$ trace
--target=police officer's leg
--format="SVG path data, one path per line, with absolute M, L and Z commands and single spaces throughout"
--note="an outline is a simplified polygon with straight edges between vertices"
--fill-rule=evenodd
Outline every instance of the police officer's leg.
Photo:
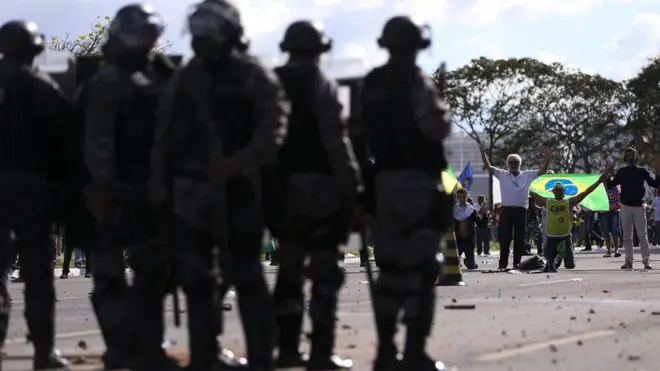
M 408 293 L 405 304 L 404 322 L 407 327 L 406 340 L 404 356 L 404 369 L 427 370 L 436 370 L 436 364 L 425 354 L 426 342 L 431 330 L 435 309 L 435 284 L 440 271 L 440 263 L 437 258 L 438 247 L 441 239 L 441 233 L 427 229 L 418 231 L 411 236 L 411 247 L 416 248 L 420 255 L 419 266 L 410 268 L 405 271 L 408 283 L 406 289 Z M 470 248 L 473 248 L 470 241 Z
M 403 283 L 407 282 L 409 278 L 406 275 L 400 268 L 390 263 L 383 262 L 379 262 L 380 272 L 374 286 L 373 296 L 374 304 L 374 312 L 378 337 L 377 355 L 374 364 L 373 371 L 386 371 L 393 370 L 396 363 L 396 357 L 398 352 L 394 339 L 397 329 L 398 317 L 405 301 L 405 290 L 401 289 Z
M 171 281 L 168 275 L 170 267 L 170 260 L 165 246 L 154 246 L 142 244 L 131 249 L 131 265 L 134 271 L 133 283 L 126 301 L 130 314 L 134 328 L 135 352 L 134 371 L 147 371 L 172 368 L 167 361 L 165 352 L 162 347 L 162 342 L 165 330 L 164 323 L 163 302 Z
M 218 248 L 219 253 L 215 258 L 220 260 L 216 263 L 220 269 L 221 285 L 214 281 L 213 293 L 213 307 L 215 329 L 217 336 L 222 335 L 224 330 L 223 316 L 223 312 L 232 309 L 231 304 L 223 302 L 227 293 L 234 284 L 234 270 L 233 261 L 231 253 L 227 247 L 223 248 Z M 217 346 L 219 351 L 218 358 L 213 371 L 236 370 L 247 369 L 247 359 L 238 357 L 230 350 L 224 347 L 218 341 Z
M 233 281 L 236 288 L 238 303 L 246 340 L 247 356 L 251 369 L 259 370 L 264 369 L 271 369 L 273 361 L 272 352 L 274 341 L 274 331 L 275 325 L 272 299 L 266 283 L 260 258 L 262 235 L 261 225 L 259 229 L 241 228 L 232 228 L 230 235 L 230 245 L 231 255 L 234 263 L 233 276 Z
M 54 355 L 55 315 L 55 291 L 53 283 L 53 273 L 52 262 L 55 252 L 52 248 L 50 237 L 51 222 L 48 211 L 49 199 L 47 190 L 27 189 L 25 195 L 27 196 L 21 211 L 21 217 L 17 221 L 15 229 L 17 249 L 23 265 L 21 269 L 25 280 L 25 316 L 30 338 L 35 347 L 34 364 L 35 369 L 47 369 L 53 367 L 61 367 L 65 362 Z
M 406 300 L 404 322 L 407 327 L 404 356 L 404 364 L 408 366 L 412 369 L 420 370 L 435 369 L 434 362 L 425 354 L 426 342 L 432 328 L 435 309 L 435 277 L 437 277 L 440 271 L 440 264 L 433 256 L 429 256 L 422 266 L 415 270 L 415 273 L 410 272 L 411 280 L 419 280 L 419 288 L 413 292 L 413 295 Z M 411 276 L 417 273 L 418 277 Z
M 175 250 L 179 281 L 186 295 L 187 302 L 190 358 L 189 371 L 207 371 L 217 360 L 218 345 L 216 339 L 217 329 L 209 325 L 215 321 L 215 311 L 213 290 L 217 289 L 215 285 L 215 278 L 211 274 L 213 267 L 213 257 L 212 253 L 213 245 L 210 234 L 192 227 L 181 219 L 176 219 L 174 225 L 175 233 L 174 246 L 184 248 Z
M 129 289 L 125 275 L 125 265 L 122 246 L 116 241 L 113 229 L 107 226 L 101 226 L 99 230 L 99 242 L 93 253 L 96 261 L 93 273 L 94 288 L 91 298 L 92 306 L 96 314 L 106 347 L 106 352 L 103 358 L 106 368 L 124 368 L 130 363 L 127 355 L 134 346 L 132 334 L 133 325 L 129 320 L 128 311 L 131 309 L 128 304 Z
M 305 261 L 307 254 L 306 247 L 302 241 L 292 237 L 280 239 L 278 252 L 279 258 L 279 267 L 274 295 L 278 332 L 277 346 L 278 350 L 277 368 L 294 367 L 300 367 L 299 340 L 302 326 L 304 309 L 304 295 L 303 290 L 304 278 L 303 273 Z M 336 266 L 336 259 L 332 261 Z
M 311 251 L 309 273 L 313 284 L 311 302 L 309 312 L 313 328 L 312 339 L 312 348 L 310 356 L 309 370 L 327 370 L 333 368 L 326 368 L 329 364 L 333 351 L 335 338 L 336 314 L 338 299 L 338 294 L 344 282 L 344 272 L 337 263 L 336 257 L 338 249 L 338 244 L 332 236 L 323 236 L 311 242 L 310 251 Z

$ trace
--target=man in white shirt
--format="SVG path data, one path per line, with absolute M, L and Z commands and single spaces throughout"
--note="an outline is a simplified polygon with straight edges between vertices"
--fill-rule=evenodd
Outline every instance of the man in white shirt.
M 499 269 L 507 269 L 511 242 L 513 239 L 513 266 L 516 267 L 520 262 L 525 252 L 525 231 L 527 223 L 527 210 L 529 206 L 529 198 L 530 186 L 534 179 L 547 172 L 552 156 L 552 151 L 548 147 L 543 150 L 544 163 L 541 169 L 521 171 L 522 159 L 518 154 L 510 154 L 507 159 L 508 170 L 504 170 L 491 165 L 487 155 L 487 147 L 481 142 L 480 148 L 484 165 L 500 182 L 501 198 L 503 207 L 498 235 L 500 246 L 500 252 Z
M 656 196 L 652 203 L 652 207 L 654 211 L 654 245 L 660 245 L 660 188 L 656 190 Z

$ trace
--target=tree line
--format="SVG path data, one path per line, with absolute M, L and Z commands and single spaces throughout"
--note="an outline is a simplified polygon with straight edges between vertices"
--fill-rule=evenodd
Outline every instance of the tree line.
M 589 74 L 558 63 L 544 63 L 532 58 L 491 59 L 483 57 L 471 61 L 467 64 L 444 74 L 438 69 L 433 76 L 434 82 L 445 87 L 444 96 L 453 110 L 455 123 L 477 142 L 484 136 L 490 159 L 496 164 L 502 163 L 509 153 L 519 153 L 531 167 L 541 162 L 540 149 L 544 146 L 551 146 L 554 150 L 553 168 L 556 172 L 577 173 L 581 172 L 590 173 L 597 171 L 605 156 L 620 157 L 625 147 L 632 146 L 638 150 L 642 165 L 652 163 L 653 158 L 660 157 L 660 54 L 647 63 L 634 78 L 626 81 L 615 81 L 596 74 Z

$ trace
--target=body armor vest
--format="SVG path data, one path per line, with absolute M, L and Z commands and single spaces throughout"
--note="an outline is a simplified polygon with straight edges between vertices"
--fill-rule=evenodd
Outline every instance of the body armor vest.
M 287 137 L 279 154 L 279 165 L 285 170 L 291 173 L 312 173 L 331 174 L 331 171 L 326 150 L 321 138 L 318 121 L 313 112 L 313 104 L 315 95 L 315 83 L 320 72 L 316 65 L 307 66 L 282 66 L 275 70 L 283 85 L 292 105 L 292 111 L 290 115 Z
M 249 144 L 255 128 L 253 99 L 247 89 L 246 84 L 250 72 L 249 65 L 241 61 L 239 56 L 225 62 L 227 66 L 205 71 L 212 80 L 208 87 L 188 80 L 185 85 L 189 86 L 193 85 L 192 89 L 209 89 L 201 94 L 194 94 L 187 92 L 184 96 L 184 101 L 177 102 L 177 108 L 190 123 L 179 129 L 182 131 L 174 138 L 172 166 L 173 174 L 190 177 L 202 180 L 208 180 L 207 171 L 211 155 L 208 150 L 211 137 L 208 129 L 198 116 L 196 99 L 202 97 L 210 99 L 213 117 L 202 119 L 210 120 L 216 124 L 216 133 L 221 137 L 223 157 L 229 157 Z M 203 66 L 186 67 L 198 69 L 182 74 L 182 78 L 193 79 L 205 79 L 209 77 L 190 75 L 202 73 Z M 201 63 L 199 60 L 191 63 Z
M 365 79 L 362 100 L 362 116 L 368 131 L 370 149 L 379 170 L 396 169 L 420 170 L 438 176 L 447 165 L 442 144 L 434 143 L 424 137 L 417 124 L 411 94 L 411 90 L 420 77 L 421 72 L 417 66 L 404 67 L 388 64 L 372 71 Z
M 142 72 L 136 72 L 122 78 L 130 78 L 130 94 L 122 101 L 115 123 L 115 169 L 118 181 L 133 184 L 145 184 L 150 175 L 150 153 L 153 142 L 155 126 L 155 113 L 158 102 L 158 88 L 147 74 Z

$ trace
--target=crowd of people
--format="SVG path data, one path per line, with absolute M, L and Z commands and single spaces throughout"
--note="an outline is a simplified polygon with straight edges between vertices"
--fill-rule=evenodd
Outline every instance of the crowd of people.
M 513 265 L 518 267 L 524 255 L 532 255 L 532 251 L 553 261 L 557 254 L 555 245 L 548 254 L 544 254 L 548 244 L 548 210 L 545 199 L 539 200 L 538 194 L 529 191 L 531 184 L 537 176 L 554 173 L 548 169 L 552 153 L 544 151 L 545 165 L 539 170 L 520 170 L 522 159 L 514 153 L 507 158 L 508 171 L 491 166 L 482 145 L 484 164 L 500 182 L 502 203 L 489 204 L 483 195 L 478 196 L 476 204 L 465 189 L 459 189 L 456 193 L 456 205 L 454 209 L 458 249 L 464 255 L 466 269 L 478 269 L 473 255 L 489 256 L 491 240 L 498 244 L 501 250 L 499 268 L 503 270 L 507 269 L 510 245 L 513 239 Z M 651 269 L 649 261 L 649 243 L 660 247 L 660 190 L 659 161 L 654 162 L 655 177 L 646 169 L 637 165 L 638 156 L 634 148 L 627 148 L 624 154 L 626 165 L 614 172 L 609 161 L 605 165 L 607 170 L 596 186 L 603 185 L 608 196 L 609 210 L 593 211 L 575 201 L 569 205 L 569 214 L 562 223 L 566 222 L 567 247 L 572 252 L 575 246 L 584 246 L 582 251 L 605 250 L 604 258 L 621 257 L 620 249 L 625 250 L 625 262 L 621 269 L 632 269 L 633 257 L 633 246 L 640 246 L 644 269 Z M 656 189 L 655 197 L 651 200 L 644 199 L 645 191 L 644 182 Z M 552 193 L 563 192 L 562 183 L 556 183 Z M 586 194 L 577 194 L 572 200 L 581 200 Z

